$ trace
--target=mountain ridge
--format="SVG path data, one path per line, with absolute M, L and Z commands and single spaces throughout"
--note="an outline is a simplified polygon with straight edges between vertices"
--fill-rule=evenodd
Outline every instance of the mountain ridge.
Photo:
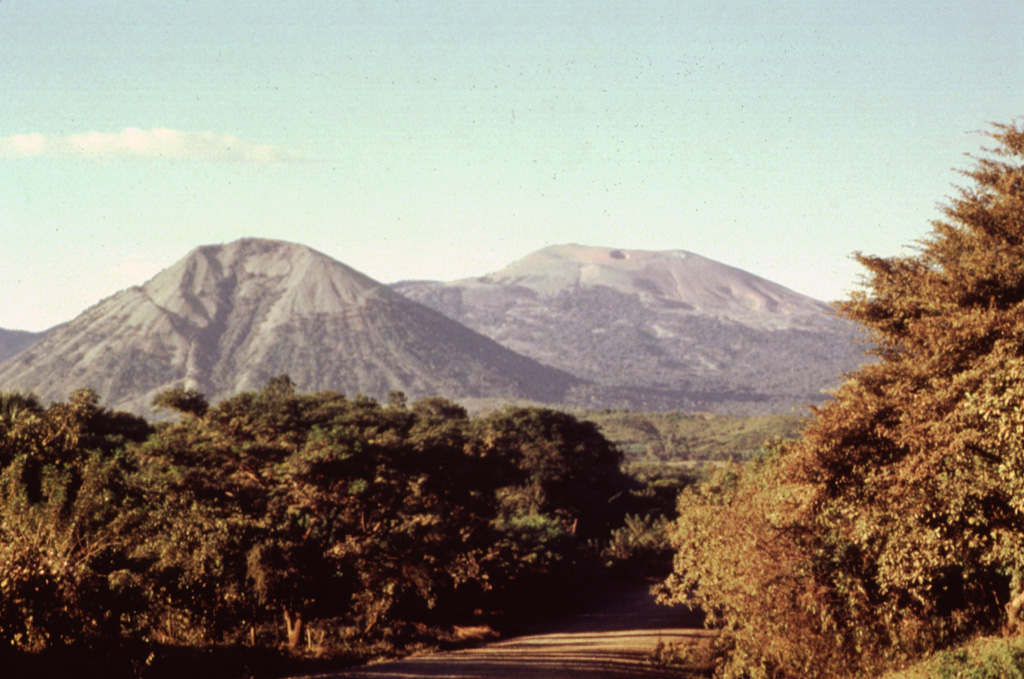
M 749 273 L 684 250 L 645 251 L 568 244 L 544 248 L 487 275 L 448 282 L 402 281 L 386 286 L 310 247 L 283 241 L 247 238 L 225 244 L 200 246 L 152 278 L 100 301 L 72 320 L 41 333 L 0 333 L 0 388 L 35 391 L 41 398 L 59 400 L 76 387 L 96 388 L 107 405 L 151 416 L 151 398 L 166 387 L 194 387 L 214 400 L 263 386 L 271 376 L 287 373 L 303 391 L 332 390 L 381 398 L 399 389 L 412 398 L 432 395 L 488 403 L 524 400 L 579 408 L 653 410 L 695 410 L 743 414 L 781 412 L 821 402 L 846 372 L 865 362 L 856 327 L 835 317 L 829 306 Z
M 45 333 L 0 328 L 0 362 L 11 356 L 15 355 L 29 346 L 40 338 Z

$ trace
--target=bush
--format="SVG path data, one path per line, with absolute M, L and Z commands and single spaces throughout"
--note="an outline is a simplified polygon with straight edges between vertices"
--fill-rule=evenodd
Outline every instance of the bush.
M 884 675 L 881 679 L 1024 679 L 1024 639 L 1014 638 L 980 638 L 955 648 L 942 651 L 903 670 L 890 672 Z

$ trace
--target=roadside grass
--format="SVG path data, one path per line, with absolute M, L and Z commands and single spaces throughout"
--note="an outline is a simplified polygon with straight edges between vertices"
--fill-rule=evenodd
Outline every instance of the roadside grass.
M 1008 638 L 982 637 L 955 648 L 939 652 L 904 669 L 886 673 L 880 679 L 1024 679 L 1024 638 Z

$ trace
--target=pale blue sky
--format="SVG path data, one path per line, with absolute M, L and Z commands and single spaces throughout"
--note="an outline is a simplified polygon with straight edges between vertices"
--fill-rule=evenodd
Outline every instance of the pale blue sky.
M 1024 116 L 1024 4 L 1007 2 L 751 1 L 593 2 L 346 2 L 207 0 L 3 0 L 0 4 L 0 300 L 0 327 L 38 330 L 68 319 L 118 289 L 140 283 L 200 245 L 254 236 L 304 242 L 384 282 L 407 278 L 448 279 L 485 274 L 546 245 L 569 242 L 625 248 L 690 250 L 761 275 L 822 300 L 844 296 L 859 276 L 853 250 L 891 256 L 924 235 L 968 159 L 985 141 L 971 132 Z

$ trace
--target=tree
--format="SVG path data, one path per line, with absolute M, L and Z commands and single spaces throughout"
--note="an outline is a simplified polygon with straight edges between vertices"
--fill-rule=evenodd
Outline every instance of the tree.
M 549 514 L 567 530 L 588 537 L 604 536 L 615 519 L 623 518 L 611 501 L 629 486 L 629 481 L 621 471 L 622 453 L 604 438 L 593 423 L 579 420 L 568 414 L 544 408 L 511 407 L 482 418 L 478 423 L 476 455 L 492 461 L 493 481 L 508 513 L 527 515 Z
M 463 408 L 439 399 L 385 407 L 363 396 L 350 400 L 337 393 L 297 394 L 287 377 L 277 377 L 258 392 L 241 393 L 193 416 L 166 423 L 137 452 L 140 469 L 138 484 L 147 494 L 151 521 L 134 554 L 151 564 L 148 581 L 154 606 L 150 625 L 165 639 L 190 642 L 230 637 L 283 618 L 288 645 L 297 645 L 303 626 L 324 619 L 341 619 L 371 635 L 396 618 L 415 619 L 444 601 L 453 601 L 455 590 L 484 576 L 479 561 L 490 546 L 489 521 L 494 514 L 493 501 L 477 490 L 479 464 L 466 452 L 469 421 Z M 162 403 L 180 403 L 178 391 L 159 396 Z
M 476 485 L 492 495 L 497 515 L 492 522 L 492 550 L 485 561 L 489 581 L 495 589 L 494 604 L 508 610 L 537 611 L 539 602 L 553 606 L 562 605 L 568 597 L 578 594 L 599 555 L 589 549 L 609 537 L 612 526 L 622 520 L 627 504 L 624 499 L 632 483 L 621 471 L 621 452 L 601 435 L 594 423 L 580 421 L 570 415 L 545 408 L 509 407 L 476 420 L 468 447 L 480 467 Z
M 178 387 L 166 390 L 157 395 L 152 402 L 155 409 L 169 409 L 196 417 L 202 417 L 208 410 L 209 404 L 205 396 L 195 389 Z
M 296 573 L 290 560 L 295 552 L 283 537 L 286 530 L 279 499 L 283 495 L 277 469 L 301 447 L 309 428 L 303 425 L 303 403 L 287 375 L 272 378 L 261 391 L 241 393 L 212 407 L 196 392 L 174 389 L 159 394 L 154 402 L 192 415 L 160 425 L 155 435 L 133 451 L 139 470 L 133 482 L 146 496 L 149 518 L 132 554 L 149 565 L 145 581 L 152 604 L 147 623 L 157 638 L 175 642 L 200 643 L 241 634 L 270 618 L 268 609 L 291 616 L 297 608 L 294 595 Z
M 34 398 L 13 394 L 0 394 L 0 646 L 36 651 L 101 634 L 117 634 L 138 609 L 135 601 L 133 564 L 125 557 L 139 519 L 137 498 L 127 483 L 128 464 L 120 452 L 125 442 L 142 440 L 151 430 L 140 418 L 99 408 L 96 392 L 83 390 L 73 393 L 68 401 L 42 408 Z
M 913 255 L 888 258 L 857 255 L 867 270 L 865 289 L 838 306 L 842 314 L 870 329 L 880 361 L 855 371 L 827 405 L 818 410 L 799 441 L 783 447 L 760 464 L 683 495 L 676 531 L 676 573 L 667 588 L 669 598 L 680 600 L 692 591 L 727 632 L 730 659 L 721 666 L 723 676 L 852 676 L 941 647 L 975 633 L 1017 627 L 1024 600 L 1024 421 L 1020 406 L 1024 386 L 1024 130 L 1014 125 L 995 125 L 987 134 L 997 144 L 965 174 L 974 184 L 959 191 Z

